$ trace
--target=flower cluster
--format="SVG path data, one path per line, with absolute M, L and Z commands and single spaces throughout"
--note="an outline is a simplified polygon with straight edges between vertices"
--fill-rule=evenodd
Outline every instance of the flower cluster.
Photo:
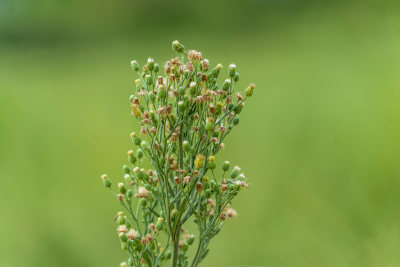
M 118 183 L 116 192 L 108 175 L 102 175 L 104 185 L 112 190 L 125 210 L 118 213 L 115 219 L 118 225 L 117 230 L 123 249 L 128 252 L 128 259 L 120 266 L 160 266 L 170 260 L 172 266 L 188 266 L 189 261 L 187 252 L 197 239 L 197 247 L 195 255 L 191 261 L 191 266 L 197 266 L 208 252 L 209 241 L 219 232 L 225 220 L 237 216 L 236 212 L 231 206 L 231 201 L 243 188 L 247 188 L 246 177 L 239 166 L 232 167 L 229 161 L 225 161 L 218 169 L 215 156 L 224 146 L 223 140 L 239 123 L 239 116 L 244 106 L 246 99 L 252 96 L 255 87 L 252 83 L 242 92 L 235 93 L 235 87 L 240 78 L 235 64 L 231 64 L 228 69 L 228 78 L 221 83 L 219 79 L 223 67 L 220 63 L 211 69 L 209 60 L 203 58 L 202 53 L 194 50 L 187 51 L 179 41 L 173 41 L 172 47 L 178 55 L 166 62 L 162 73 L 159 64 L 149 57 L 146 65 L 140 67 L 136 59 L 131 62 L 132 69 L 138 74 L 135 91 L 129 98 L 132 114 L 140 122 L 140 133 L 132 132 L 130 136 L 136 149 L 127 151 L 128 164 L 123 166 L 123 181 Z M 183 227 L 191 217 L 200 231 L 197 236 L 187 233 Z M 144 165 L 146 159 L 150 164 Z

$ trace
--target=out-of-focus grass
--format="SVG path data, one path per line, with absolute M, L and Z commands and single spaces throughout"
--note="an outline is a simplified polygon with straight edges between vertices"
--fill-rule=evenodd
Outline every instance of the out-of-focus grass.
M 132 27 L 133 34 L 119 35 L 97 39 L 75 39 L 49 46 L 6 40 L 0 45 L 0 178 L 0 266 L 116 266 L 125 254 L 119 250 L 112 219 L 119 207 L 102 185 L 99 176 L 106 171 L 115 182 L 122 174 L 120 167 L 126 160 L 126 152 L 131 146 L 129 133 L 138 127 L 129 115 L 128 97 L 132 90 L 135 78 L 128 63 L 134 57 L 142 62 L 150 55 L 162 63 L 174 54 L 169 50 L 172 39 L 178 38 L 188 47 L 199 49 L 215 64 L 221 62 L 226 67 L 233 61 L 238 65 L 243 89 L 252 80 L 257 86 L 255 94 L 245 107 L 240 124 L 226 144 L 227 149 L 217 158 L 241 165 L 253 186 L 235 202 L 240 217 L 229 222 L 211 246 L 211 251 L 203 266 L 261 265 L 266 266 L 368 266 L 398 266 L 400 262 L 400 218 L 399 214 L 400 192 L 399 174 L 400 142 L 399 70 L 400 64 L 400 22 L 396 5 L 369 5 L 352 3 L 328 7 L 316 4 L 297 12 L 292 11 L 270 18 L 256 17 L 251 28 L 242 27 L 237 33 L 224 24 L 219 27 L 228 29 L 225 35 L 218 27 L 201 29 L 200 14 L 184 19 L 186 27 L 198 30 L 174 32 L 175 28 L 164 26 L 165 32 L 143 32 Z M 271 14 L 268 2 L 249 2 L 247 8 L 255 10 L 259 5 Z M 240 24 L 241 15 L 248 19 L 251 15 L 234 10 Z

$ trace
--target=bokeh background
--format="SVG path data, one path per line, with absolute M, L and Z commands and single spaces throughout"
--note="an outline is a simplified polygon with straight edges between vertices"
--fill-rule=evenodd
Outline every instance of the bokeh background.
M 250 81 L 257 84 L 256 92 L 242 113 L 240 126 L 227 140 L 223 157 L 245 169 L 252 187 L 241 195 L 234 204 L 240 216 L 229 222 L 211 246 L 211 252 L 203 265 L 213 267 L 246 265 L 276 267 L 377 267 L 400 266 L 400 6 L 399 1 L 335 1 L 245 0 L 161 1 L 106 0 L 100 1 L 58 0 L 24 1 L 0 0 L 0 266 L 15 267 L 55 266 L 60 267 L 117 266 L 125 255 L 120 249 L 113 218 L 120 206 L 101 184 L 100 175 L 106 171 L 115 182 L 122 175 L 121 166 L 126 160 L 126 151 L 133 147 L 128 134 L 138 126 L 130 116 L 128 97 L 133 90 L 135 77 L 128 62 L 134 58 L 143 63 L 151 55 L 161 64 L 174 55 L 170 47 L 171 40 L 178 39 L 189 48 L 200 50 L 214 64 L 237 63 L 243 89 Z

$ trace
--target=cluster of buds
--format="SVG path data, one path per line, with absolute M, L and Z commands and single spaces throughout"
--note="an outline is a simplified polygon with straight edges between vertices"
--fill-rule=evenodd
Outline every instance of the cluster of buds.
M 189 262 L 188 249 L 195 241 L 195 235 L 189 234 L 183 235 L 183 225 L 192 217 L 199 229 L 197 253 L 191 261 L 191 266 L 197 266 L 207 254 L 209 241 L 219 232 L 226 219 L 236 217 L 237 213 L 231 206 L 232 199 L 244 188 L 248 187 L 245 176 L 240 167 L 236 166 L 232 168 L 229 161 L 223 161 L 221 168 L 217 167 L 216 154 L 225 147 L 223 142 L 228 134 L 239 124 L 239 115 L 242 111 L 246 100 L 253 95 L 255 85 L 251 84 L 240 93 L 235 90 L 240 77 L 235 64 L 230 65 L 227 72 L 227 78 L 220 83 L 223 67 L 220 63 L 210 68 L 210 61 L 203 58 L 203 54 L 195 50 L 188 50 L 178 41 L 174 41 L 171 46 L 177 55 L 164 64 L 164 71 L 160 71 L 160 66 L 153 58 L 149 58 L 146 65 L 140 66 L 136 60 L 131 61 L 132 68 L 138 75 L 133 93 L 129 98 L 133 118 L 137 119 L 140 126 L 138 133 L 132 131 L 131 136 L 134 148 L 128 151 L 128 164 L 122 167 L 123 181 L 117 184 L 116 192 L 108 175 L 102 175 L 104 185 L 111 189 L 127 214 L 119 212 L 115 219 L 118 225 L 117 232 L 123 249 L 127 251 L 129 258 L 120 266 L 160 266 L 170 261 L 172 266 L 188 266 Z M 151 169 L 145 169 L 143 163 L 146 159 L 151 165 Z M 163 234 L 168 238 L 159 238 Z

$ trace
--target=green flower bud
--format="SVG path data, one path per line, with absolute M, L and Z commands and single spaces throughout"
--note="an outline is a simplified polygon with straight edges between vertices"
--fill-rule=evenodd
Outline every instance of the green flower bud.
M 244 105 L 244 103 L 241 103 L 241 104 L 237 106 L 234 110 L 235 113 L 238 114 L 240 113 Z
M 154 69 L 154 59 L 152 58 L 148 58 L 147 63 L 148 69 L 151 71 L 155 70 Z
M 128 156 L 128 160 L 130 163 L 135 164 L 136 162 L 136 156 L 135 158 L 133 150 L 130 150 L 127 152 Z
M 155 101 L 156 97 L 154 93 L 151 91 L 148 93 L 148 96 L 151 101 Z
M 162 222 L 157 222 L 155 226 L 157 230 L 160 230 L 158 231 L 163 230 L 164 226 L 164 223 Z
M 189 92 L 192 97 L 196 95 L 196 90 L 197 92 L 196 87 L 197 86 L 196 82 L 192 82 L 190 83 Z
M 147 85 L 151 85 L 153 82 L 151 75 L 147 74 L 145 77 L 145 81 Z
M 189 142 L 186 140 L 182 142 L 183 148 L 183 149 L 185 152 L 189 151 Z
M 233 103 L 229 103 L 227 106 L 227 108 L 230 112 L 234 107 L 234 104 Z
M 232 121 L 233 125 L 238 125 L 240 120 L 239 117 L 235 117 Z
M 214 118 L 212 117 L 208 117 L 207 120 L 205 128 L 207 131 L 211 131 L 214 127 Z
M 125 194 L 127 191 L 127 190 L 124 184 L 123 183 L 119 183 L 118 186 L 119 190 L 121 194 Z
M 206 198 L 210 198 L 211 196 L 211 190 L 210 189 L 206 189 L 205 192 L 205 196 Z
M 187 79 L 190 73 L 189 70 L 185 69 L 187 70 L 184 70 L 184 79 Z
M 228 71 L 229 77 L 233 78 L 235 76 L 236 70 L 236 66 L 235 64 L 231 64 L 229 67 Z
M 178 109 L 180 112 L 184 112 L 185 110 L 185 105 L 183 101 L 179 101 L 178 104 Z
M 159 65 L 160 64 L 156 63 L 154 65 L 154 72 L 156 72 L 157 73 L 160 69 Z
M 140 68 L 138 62 L 136 60 L 132 60 L 131 62 L 131 66 L 133 70 L 137 72 L 137 70 L 138 72 Z
M 251 97 L 253 95 L 253 91 L 254 91 L 255 86 L 253 83 L 249 85 L 249 86 L 245 91 L 245 93 L 244 91 L 246 97 Z
M 138 150 L 137 148 L 136 154 L 137 158 L 141 159 L 143 156 L 143 150 L 139 148 Z
M 123 169 L 122 167 L 124 173 L 129 174 L 130 173 L 130 169 L 127 165 L 123 165 Z
M 222 170 L 225 172 L 229 170 L 230 162 L 229 161 L 225 161 L 222 166 Z
M 223 65 L 219 64 L 211 71 L 211 75 L 215 78 L 217 78 L 219 75 L 221 68 L 222 70 L 222 66 Z
M 174 208 L 171 212 L 171 220 L 174 220 L 176 216 L 177 212 L 176 208 L 175 210 Z
M 110 188 L 112 186 L 112 182 L 111 181 L 107 179 L 108 180 L 104 180 L 103 182 L 105 187 Z
M 145 140 L 141 141 L 140 146 L 144 149 L 148 149 L 149 148 L 149 144 L 145 141 L 143 141 Z
M 172 49 L 179 53 L 182 53 L 184 50 L 184 46 L 177 40 L 176 40 L 172 42 Z
M 146 198 L 142 198 L 140 201 L 140 205 L 143 207 L 145 207 L 146 206 L 148 202 Z
M 221 114 L 222 109 L 223 105 L 223 103 L 222 103 L 219 101 L 218 101 L 215 106 L 215 115 L 217 115 Z
M 145 184 L 144 186 L 146 190 L 151 191 L 152 189 L 151 185 L 149 184 Z
M 233 76 L 233 80 L 235 83 L 239 81 L 240 77 L 239 73 L 235 73 L 234 78 Z
M 133 193 L 131 189 L 128 189 L 127 191 L 127 195 L 130 199 L 131 198 L 133 197 Z
M 229 91 L 230 85 L 231 85 L 231 81 L 228 79 L 226 79 L 223 84 L 222 86 L 222 90 L 225 91 Z
M 238 177 L 241 171 L 240 167 L 236 166 L 235 166 L 230 175 L 231 179 L 232 177 L 233 179 Z
M 194 235 L 190 235 L 187 240 L 188 245 L 192 245 L 194 243 L 195 237 Z
M 102 175 L 101 177 L 103 181 L 104 186 L 108 188 L 110 188 L 112 184 L 111 180 L 110 180 L 106 174 Z
M 166 89 L 164 85 L 160 85 L 159 87 L 158 96 L 160 99 L 164 99 L 166 97 L 167 93 Z
M 140 145 L 141 141 L 140 137 L 135 134 L 137 133 L 133 132 L 132 131 L 131 136 L 133 140 L 133 143 L 136 145 Z
M 182 251 L 186 252 L 188 249 L 188 245 L 185 241 L 185 243 L 183 243 L 182 247 Z
M 125 224 L 126 220 L 125 222 L 125 217 L 123 216 L 118 216 L 117 221 L 118 224 L 121 225 Z
M 208 161 L 208 168 L 212 170 L 216 168 L 215 157 L 216 156 L 209 156 Z
M 123 233 L 123 232 L 119 234 L 119 237 L 122 242 L 126 242 L 127 241 L 127 237 L 125 233 Z

